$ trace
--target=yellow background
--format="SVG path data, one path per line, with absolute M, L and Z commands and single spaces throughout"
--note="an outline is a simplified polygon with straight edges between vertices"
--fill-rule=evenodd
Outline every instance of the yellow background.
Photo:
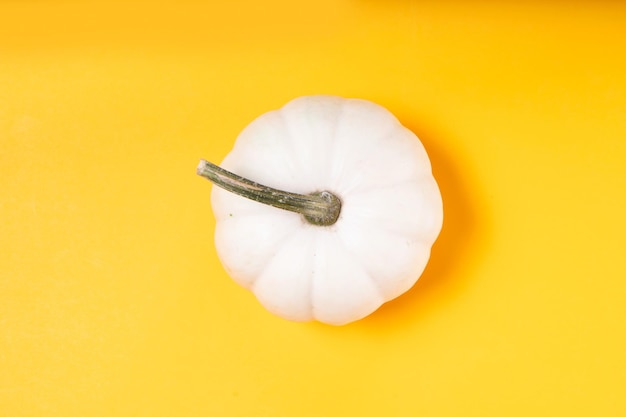
M 0 1 L 0 415 L 10 417 L 41 416 L 304 416 L 626 416 L 626 3 L 615 1 L 525 1 L 295 0 L 142 2 Z M 363 320 L 344 327 L 286 322 L 267 313 L 250 293 L 237 286 L 224 272 L 214 252 L 209 183 L 194 174 L 199 157 L 220 162 L 241 129 L 257 116 L 297 96 L 319 93 L 366 98 L 384 105 L 420 136 L 429 152 L 444 198 L 445 224 L 425 274 L 411 291 Z

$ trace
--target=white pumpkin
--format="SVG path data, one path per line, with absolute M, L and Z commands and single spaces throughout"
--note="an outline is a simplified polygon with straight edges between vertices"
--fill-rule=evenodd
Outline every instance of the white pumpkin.
M 280 109 L 262 115 L 243 130 L 220 167 L 202 160 L 197 172 L 221 186 L 212 188 L 212 205 L 216 220 L 215 244 L 221 262 L 235 281 L 252 291 L 263 305 L 274 314 L 293 321 L 318 321 L 335 325 L 345 324 L 367 316 L 384 303 L 397 297 L 412 287 L 425 268 L 430 255 L 430 250 L 442 227 L 443 212 L 440 192 L 432 173 L 429 159 L 420 141 L 387 110 L 369 101 L 328 96 L 309 96 L 295 99 Z

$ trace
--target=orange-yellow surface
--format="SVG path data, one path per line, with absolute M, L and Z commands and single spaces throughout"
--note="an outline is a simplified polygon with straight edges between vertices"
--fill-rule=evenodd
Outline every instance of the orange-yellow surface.
M 16 1 L 0 1 L 0 415 L 10 417 L 43 416 L 83 417 L 292 416 L 626 416 L 626 3 L 615 1 L 268 0 L 264 1 Z M 430 154 L 445 203 L 445 224 L 425 274 L 411 291 L 364 320 L 342 327 L 288 322 L 268 314 L 250 293 L 231 282 L 215 254 L 209 183 L 194 174 L 199 158 L 221 161 L 241 129 L 255 117 L 297 96 L 316 93 L 366 98 L 386 106 L 421 137 Z

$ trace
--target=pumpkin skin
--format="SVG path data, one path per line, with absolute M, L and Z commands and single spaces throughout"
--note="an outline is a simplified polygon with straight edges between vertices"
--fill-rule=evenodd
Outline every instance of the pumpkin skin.
M 302 215 L 250 200 L 213 186 L 211 201 L 216 221 L 215 243 L 218 255 L 225 269 L 236 282 L 252 291 L 267 310 L 283 318 L 295 321 L 315 320 L 334 325 L 341 325 L 366 317 L 384 303 L 397 297 L 412 287 L 423 271 L 429 259 L 431 247 L 441 230 L 443 218 L 442 200 L 426 151 L 417 137 L 384 108 L 369 101 L 328 96 L 308 96 L 295 99 L 280 109 L 261 115 L 242 131 L 232 149 L 220 166 L 241 176 L 277 189 L 304 194 L 327 190 L 341 199 L 341 211 L 336 223 L 328 226 L 312 225 Z

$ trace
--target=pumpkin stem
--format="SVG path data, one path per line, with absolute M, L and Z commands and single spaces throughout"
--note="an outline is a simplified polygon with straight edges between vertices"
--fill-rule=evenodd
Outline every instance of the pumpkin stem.
M 341 209 L 341 200 L 329 191 L 321 191 L 306 195 L 283 191 L 259 184 L 239 176 L 205 160 L 201 160 L 197 168 L 197 174 L 208 179 L 218 186 L 226 190 L 255 201 L 301 214 L 310 224 L 322 226 L 329 226 L 337 222 Z

